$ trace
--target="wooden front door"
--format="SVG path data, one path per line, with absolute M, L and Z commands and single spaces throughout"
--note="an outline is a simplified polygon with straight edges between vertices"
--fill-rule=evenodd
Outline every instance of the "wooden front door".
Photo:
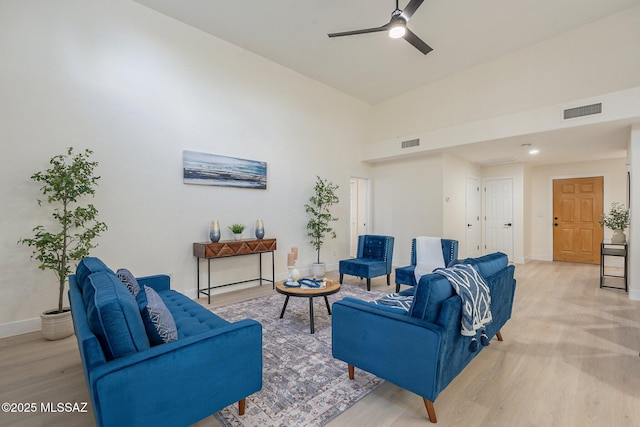
M 603 177 L 594 177 L 553 180 L 553 261 L 564 261 L 597 264 L 600 262 L 600 244 L 603 238 L 603 229 L 598 223 L 603 212 Z

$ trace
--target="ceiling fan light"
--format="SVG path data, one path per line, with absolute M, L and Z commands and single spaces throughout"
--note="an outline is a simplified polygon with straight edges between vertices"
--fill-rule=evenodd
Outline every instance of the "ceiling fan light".
M 406 31 L 406 27 L 400 24 L 396 25 L 392 26 L 389 31 L 389 37 L 394 38 L 394 39 L 401 38 L 405 35 Z

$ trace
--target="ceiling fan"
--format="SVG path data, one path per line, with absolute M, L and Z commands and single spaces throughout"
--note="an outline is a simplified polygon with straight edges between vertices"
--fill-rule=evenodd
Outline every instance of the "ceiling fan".
M 408 29 L 406 25 L 409 20 L 423 2 L 425 0 L 411 0 L 403 11 L 398 8 L 398 0 L 396 0 L 396 9 L 392 12 L 390 21 L 386 24 L 379 27 L 350 31 L 327 34 L 329 38 L 354 35 L 377 32 L 388 31 L 391 38 L 403 38 L 425 55 L 434 50 L 415 34 Z

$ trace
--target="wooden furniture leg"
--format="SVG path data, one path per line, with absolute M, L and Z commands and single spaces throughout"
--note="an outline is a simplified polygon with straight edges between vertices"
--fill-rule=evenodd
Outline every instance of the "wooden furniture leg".
M 428 414 L 429 420 L 433 423 L 437 423 L 437 420 L 433 403 L 425 398 L 423 398 L 424 403 Z
M 349 378 L 350 380 L 354 380 L 354 366 L 350 364 L 348 364 L 348 370 Z
M 498 340 L 499 341 L 503 341 L 503 338 L 500 331 L 499 330 L 496 334 L 496 336 Z
M 238 412 L 240 416 L 244 415 L 245 414 L 245 410 L 246 398 L 242 398 L 238 403 Z

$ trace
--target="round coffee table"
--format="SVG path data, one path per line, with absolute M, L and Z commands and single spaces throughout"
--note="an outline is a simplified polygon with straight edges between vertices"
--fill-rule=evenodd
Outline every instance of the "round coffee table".
M 277 292 L 286 296 L 286 298 L 279 318 L 283 318 L 288 302 L 290 297 L 305 297 L 309 298 L 310 330 L 312 335 L 314 332 L 314 323 L 313 302 L 313 298 L 322 296 L 324 298 L 329 315 L 331 315 L 331 311 L 327 296 L 336 293 L 340 290 L 340 283 L 334 280 L 326 279 L 326 288 L 312 288 L 290 287 L 284 285 L 284 281 L 277 282 L 275 288 Z

